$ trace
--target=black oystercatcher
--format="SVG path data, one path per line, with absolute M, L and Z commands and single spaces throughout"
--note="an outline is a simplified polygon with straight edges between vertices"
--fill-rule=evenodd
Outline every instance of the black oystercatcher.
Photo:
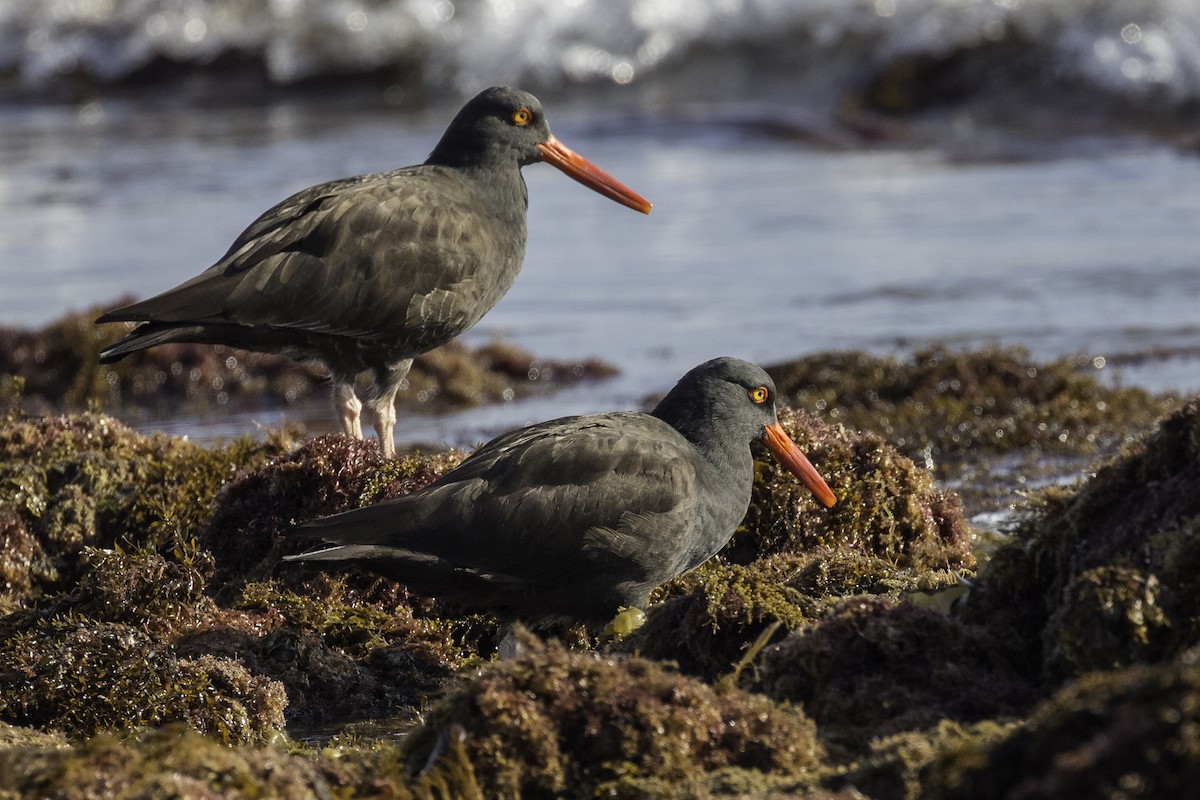
M 650 414 L 621 412 L 558 419 L 511 431 L 489 442 L 438 481 L 419 492 L 304 524 L 294 532 L 333 542 L 337 546 L 291 556 L 287 560 L 362 564 L 417 591 L 536 620 L 606 621 L 621 607 L 643 607 L 652 589 L 710 559 L 730 538 L 748 509 L 753 475 L 751 442 L 758 439 L 828 507 L 837 501 L 826 482 L 776 422 L 774 383 L 763 369 L 742 360 L 718 357 L 689 371 Z
M 476 323 L 510 288 L 522 264 L 525 249 L 527 192 L 520 168 L 540 160 L 548 162 L 585 185 L 626 206 L 648 214 L 650 203 L 560 143 L 550 132 L 539 100 L 514 88 L 490 88 L 464 105 L 424 164 L 322 184 L 301 191 L 267 211 L 247 228 L 218 262 L 194 278 L 165 293 L 103 314 L 96 322 L 136 321 L 144 323 L 99 355 L 104 364 L 166 341 L 214 344 L 323 360 L 333 376 L 335 406 L 346 434 L 362 438 L 361 403 L 353 387 L 356 375 L 370 369 L 375 380 L 369 402 L 384 455 L 394 455 L 395 396 L 415 356 L 449 341 Z

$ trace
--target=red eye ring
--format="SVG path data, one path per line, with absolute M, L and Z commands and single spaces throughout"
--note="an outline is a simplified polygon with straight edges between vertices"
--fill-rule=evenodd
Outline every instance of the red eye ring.
M 520 107 L 512 112 L 511 119 L 515 125 L 523 127 L 529 124 L 532 120 L 532 112 L 526 107 Z
M 760 386 L 749 390 L 748 395 L 754 404 L 762 404 L 766 402 L 769 396 L 769 390 L 764 386 Z

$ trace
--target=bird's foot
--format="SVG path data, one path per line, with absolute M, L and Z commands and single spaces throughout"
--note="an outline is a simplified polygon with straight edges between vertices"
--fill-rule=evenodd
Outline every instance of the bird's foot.
M 357 396 L 352 384 L 338 383 L 334 389 L 334 401 L 335 409 L 341 422 L 344 433 L 348 436 L 359 439 L 363 438 L 361 420 L 362 403 Z
M 610 622 L 606 624 L 603 633 L 604 637 L 611 641 L 618 641 L 642 626 L 646 620 L 646 614 L 642 609 L 635 607 L 620 607 L 618 612 Z

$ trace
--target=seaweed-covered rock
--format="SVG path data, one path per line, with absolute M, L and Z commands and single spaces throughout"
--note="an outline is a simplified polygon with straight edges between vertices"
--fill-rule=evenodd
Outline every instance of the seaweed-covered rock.
M 429 484 L 462 459 L 463 454 L 453 451 L 433 456 L 410 455 L 384 462 L 376 440 L 358 440 L 335 434 L 327 434 L 305 442 L 301 447 L 231 481 L 216 498 L 213 513 L 201 533 L 200 541 L 216 558 L 220 585 L 231 579 L 236 587 L 245 581 L 265 578 L 274 570 L 282 552 L 298 552 L 313 543 L 297 537 L 283 544 L 279 534 L 304 521 L 407 493 Z M 303 568 L 293 568 L 289 574 L 299 574 Z
M 6 601 L 12 608 L 35 599 L 48 590 L 70 585 L 86 569 L 87 547 L 109 548 L 120 542 L 132 550 L 167 550 L 196 535 L 211 511 L 210 503 L 219 488 L 239 472 L 289 448 L 290 442 L 280 435 L 259 443 L 243 438 L 221 447 L 205 448 L 174 437 L 140 435 L 108 416 L 92 413 L 55 417 L 27 418 L 11 412 L 0 421 L 0 505 L 7 517 L 0 530 L 14 550 L 5 559 L 29 564 L 29 571 L 5 588 Z
M 957 765 L 950 754 L 961 754 L 965 760 L 970 760 L 970 754 L 986 750 L 1013 732 L 1021 723 L 989 720 L 966 724 L 944 719 L 929 728 L 907 731 L 871 739 L 862 755 L 827 779 L 827 783 L 839 787 L 850 786 L 874 800 L 926 800 L 936 776 L 947 773 L 952 765 Z
M 1180 399 L 1170 394 L 1152 394 L 1137 386 L 1123 386 L 1103 378 L 1113 367 L 1102 358 L 1072 357 L 1046 362 L 1035 361 L 1020 347 L 989 347 L 957 352 L 937 343 L 901 357 L 880 357 L 861 352 L 821 353 L 768 368 L 786 401 L 826 420 L 877 434 L 931 471 L 944 485 L 956 487 L 971 515 L 1012 509 L 1015 497 L 1034 486 L 1085 470 L 1097 455 L 1113 453 L 1153 426 L 1159 417 L 1179 407 Z
M 447 693 L 428 713 L 424 727 L 413 737 L 412 750 L 418 764 L 449 738 L 461 738 L 482 787 L 492 797 L 588 797 L 625 791 L 620 787 L 650 779 L 696 787 L 726 770 L 752 770 L 797 778 L 818 769 L 822 754 L 812 723 L 797 710 L 736 689 L 717 689 L 673 672 L 658 663 L 639 658 L 605 658 L 591 654 L 569 652 L 557 644 L 540 644 L 527 636 L 522 640 L 523 655 L 491 666 Z
M 972 351 L 954 351 L 940 344 L 916 350 L 910 358 L 878 357 L 857 351 L 822 353 L 767 368 L 788 403 L 849 426 L 878 433 L 910 456 L 988 451 L 1005 452 L 1032 446 L 1053 451 L 1088 451 L 1123 442 L 1179 405 L 1177 399 L 1168 395 L 1156 396 L 1136 387 L 1111 388 L 1097 379 L 1097 366 L 1106 362 L 1085 357 L 1066 358 L 1051 362 L 1034 362 L 1022 347 L 986 347 Z
M 169 646 L 159 642 L 140 629 L 128 625 L 93 621 L 84 617 L 65 617 L 38 624 L 6 639 L 0 646 L 0 717 L 11 723 L 57 729 L 74 736 L 87 736 L 101 731 L 180 721 L 226 744 L 265 741 L 282 729 L 286 697 L 279 683 L 250 675 L 238 662 L 206 656 L 193 659 L 178 659 Z
M 416 614 L 406 591 L 395 583 L 379 579 L 359 585 L 342 575 L 319 574 L 292 591 L 275 582 L 248 583 L 237 605 L 258 622 L 254 630 L 233 624 L 200 630 L 178 642 L 182 654 L 205 653 L 240 658 L 251 671 L 279 680 L 289 692 L 288 719 L 308 724 L 400 713 L 420 703 L 426 693 L 432 692 L 475 652 L 460 643 L 471 637 L 463 630 L 473 623 L 467 619 L 457 621 Z
M 215 603 L 205 595 L 206 581 L 212 570 L 211 556 L 191 545 L 180 544 L 169 559 L 153 551 L 102 550 L 89 547 L 83 555 L 85 566 L 79 582 L 69 591 L 31 607 L 29 614 L 12 616 L 0 623 L 0 633 L 14 625 L 19 628 L 31 618 L 47 619 L 52 616 L 76 615 L 95 620 L 133 625 L 162 636 L 170 636 L 209 623 L 217 610 Z
M 1027 723 L 1019 727 L 998 744 L 971 742 L 949 750 L 928 780 L 926 797 L 980 800 L 1020 800 L 1026 798 L 1106 797 L 1139 798 L 1182 798 L 1194 796 L 1200 777 L 1200 670 L 1196 650 L 1190 650 L 1173 662 L 1089 674 L 1056 693 L 1037 708 Z
M 26 603 L 35 600 L 42 595 L 44 588 L 57 582 L 58 572 L 53 561 L 21 517 L 9 509 L 0 509 L 0 616 L 13 612 Z
M 359 440 L 336 434 L 327 434 L 305 442 L 297 451 L 279 457 L 257 470 L 242 475 L 225 487 L 216 499 L 213 513 L 200 535 L 200 543 L 212 553 L 222 574 L 233 571 L 243 580 L 264 577 L 277 560 L 276 539 L 279 533 L 304 520 L 355 507 L 364 486 L 383 460 L 376 440 Z
M 898 573 L 954 572 L 975 567 L 966 524 L 955 493 L 936 487 L 930 474 L 874 434 L 854 434 L 843 428 L 829 428 L 802 412 L 783 407 L 779 415 L 781 425 L 818 466 L 838 497 L 838 503 L 830 510 L 820 507 L 794 478 L 771 459 L 762 460 L 745 523 L 725 553 L 730 560 L 743 562 L 780 552 L 800 552 L 820 545 L 883 558 L 893 563 Z M 944 582 L 954 582 L 951 574 L 945 575 Z
M 0 327 L 0 402 L 20 396 L 23 403 L 38 412 L 82 409 L 93 403 L 110 410 L 128 406 L 168 409 L 186 404 L 200 407 L 245 404 L 264 401 L 292 404 L 325 392 L 328 379 L 325 370 L 313 362 L 297 362 L 282 355 L 250 352 L 218 345 L 170 343 L 142 351 L 113 364 L 99 364 L 99 352 L 123 336 L 133 326 L 121 324 L 97 326 L 93 321 L 103 309 L 97 307 L 81 314 L 70 314 L 38 331 Z M 504 401 L 547 387 L 612 376 L 616 369 L 596 358 L 573 362 L 544 361 L 501 341 L 473 349 L 457 340 L 416 358 L 399 396 L 399 403 L 438 403 L 455 406 Z
M 1174 638 L 1162 605 L 1162 587 L 1155 575 L 1128 567 L 1104 566 L 1087 570 L 1073 577 L 1063 590 L 1060 602 L 1043 630 L 1048 669 L 1054 673 L 1080 675 L 1091 671 L 1159 660 Z
M 34 743 L 0 747 L 0 783 L 6 798 L 86 798 L 119 796 L 134 798 L 214 798 L 277 797 L 301 800 L 360 797 L 479 800 L 484 799 L 460 747 L 451 747 L 446 756 L 417 778 L 408 776 L 394 746 L 383 742 L 351 748 L 331 745 L 315 752 L 275 747 L 227 746 L 179 725 L 144 731 L 130 738 L 103 734 L 70 746 L 46 747 Z
M 1195 541 L 1200 525 L 1200 399 L 1195 399 L 1161 422 L 1158 430 L 1074 488 L 1047 490 L 1015 525 L 1009 541 L 996 550 L 980 585 L 970 594 L 964 609 L 965 618 L 990 626 L 998 640 L 1007 642 L 1032 675 L 1041 672 L 1055 682 L 1095 669 L 1168 659 L 1200 638 L 1200 618 L 1195 601 L 1200 597 L 1200 548 Z
M 800 703 L 819 726 L 823 740 L 854 748 L 873 738 L 930 727 L 944 719 L 964 723 L 1021 713 L 1033 702 L 1033 689 L 990 640 L 985 632 L 928 608 L 878 597 L 855 597 L 843 601 L 821 620 L 767 649 L 759 659 L 758 688 L 772 698 Z

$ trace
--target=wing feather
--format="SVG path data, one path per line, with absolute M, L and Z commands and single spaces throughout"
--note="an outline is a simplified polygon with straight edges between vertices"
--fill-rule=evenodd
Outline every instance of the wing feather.
M 472 290 L 482 254 L 519 264 L 524 245 L 523 229 L 514 253 L 510 226 L 479 216 L 476 189 L 454 172 L 437 167 L 419 166 L 310 187 L 266 211 L 245 230 L 217 263 L 196 277 L 155 297 L 109 312 L 100 321 L 138 321 L 263 326 L 372 340 L 391 345 L 401 333 L 417 330 L 435 346 L 473 323 L 489 306 L 464 302 L 480 294 Z M 473 237 L 486 237 L 493 245 L 477 250 L 463 245 Z M 304 314 L 297 317 L 297 298 L 303 303 Z M 426 341 L 412 342 L 420 353 Z
M 337 544 L 386 546 L 429 555 L 463 568 L 507 575 L 531 584 L 558 572 L 620 563 L 634 575 L 670 566 L 682 544 L 654 534 L 678 529 L 679 519 L 695 512 L 695 467 L 687 457 L 689 444 L 671 427 L 648 415 L 620 413 L 582 418 L 565 418 L 515 431 L 495 439 L 437 482 L 419 493 L 310 523 L 299 530 Z

